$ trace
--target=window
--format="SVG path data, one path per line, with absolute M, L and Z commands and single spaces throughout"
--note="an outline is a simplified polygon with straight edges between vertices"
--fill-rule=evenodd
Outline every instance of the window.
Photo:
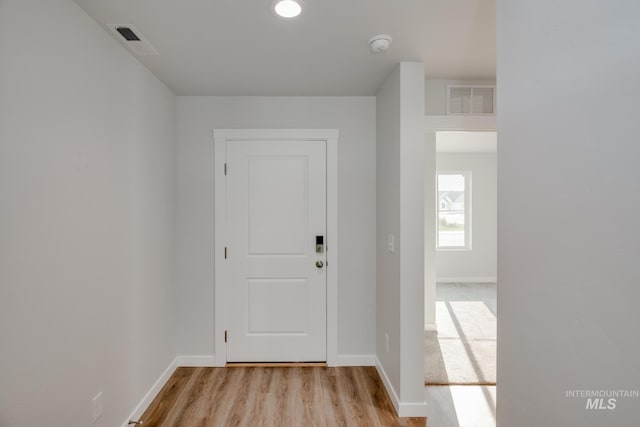
M 438 221 L 437 228 L 437 249 L 471 249 L 470 229 L 471 227 L 470 214 L 470 200 L 471 184 L 470 180 L 471 172 L 438 172 L 437 177 L 437 186 L 438 208 L 437 217 Z

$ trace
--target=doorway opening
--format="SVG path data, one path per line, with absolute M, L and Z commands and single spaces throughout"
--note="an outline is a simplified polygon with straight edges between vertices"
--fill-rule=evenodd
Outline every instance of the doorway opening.
M 497 135 L 495 131 L 444 130 L 434 132 L 435 146 L 434 212 L 426 225 L 434 228 L 434 264 L 432 298 L 426 311 L 432 310 L 433 324 L 425 323 L 425 381 L 427 400 L 438 401 L 437 412 L 430 414 L 433 420 L 455 420 L 444 425 L 477 425 L 464 422 L 460 418 L 473 417 L 495 423 L 496 348 L 497 337 Z

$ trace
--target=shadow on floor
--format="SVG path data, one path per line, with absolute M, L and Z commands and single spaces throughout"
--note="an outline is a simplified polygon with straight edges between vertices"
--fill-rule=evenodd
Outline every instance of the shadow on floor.
M 438 326 L 438 332 L 425 332 L 425 382 L 439 383 L 448 385 L 426 385 L 425 390 L 425 397 L 427 404 L 427 427 L 495 427 L 496 401 L 496 385 L 450 385 L 451 382 L 474 382 L 495 384 L 495 358 L 497 303 L 496 299 L 496 284 L 438 283 L 436 292 L 437 306 L 436 322 Z
M 438 331 L 425 331 L 425 361 L 424 365 L 425 385 L 495 385 L 496 371 L 496 284 L 474 284 L 442 283 L 437 285 L 436 320 Z

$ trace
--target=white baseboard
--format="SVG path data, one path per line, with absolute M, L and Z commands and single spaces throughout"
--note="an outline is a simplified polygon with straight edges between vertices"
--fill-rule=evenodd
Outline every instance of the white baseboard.
M 169 365 L 145 395 L 132 412 L 126 421 L 121 425 L 124 427 L 129 427 L 129 420 L 137 420 L 141 417 L 174 372 L 178 366 L 176 357 Z
M 425 323 L 424 326 L 424 331 L 437 331 L 437 324 L 435 323 Z
M 440 277 L 436 278 L 436 283 L 497 283 L 497 277 L 493 276 L 463 276 L 461 277 Z
M 132 412 L 127 420 L 123 423 L 123 427 L 130 427 L 128 424 L 130 420 L 138 420 L 143 414 L 178 367 L 215 367 L 215 356 L 201 355 L 199 356 L 177 356 L 171 363 L 145 395 Z
M 427 408 L 426 401 L 416 402 L 400 402 L 397 394 L 378 358 L 376 356 L 376 362 L 375 366 L 380 376 L 395 409 L 398 417 L 426 417 L 427 413 Z
M 176 357 L 176 362 L 178 367 L 217 367 L 215 356 L 207 355 L 184 355 Z
M 176 357 L 176 363 L 178 367 L 207 367 L 226 366 L 216 364 L 215 356 L 203 355 L 191 355 L 187 356 L 185 355 Z M 338 355 L 334 366 L 375 366 L 375 355 Z
M 389 379 L 381 363 L 376 356 L 375 365 L 376 369 L 379 375 L 380 376 L 395 409 L 399 415 L 399 399 L 396 392 Z
M 337 355 L 337 362 L 335 366 L 376 366 L 376 355 Z

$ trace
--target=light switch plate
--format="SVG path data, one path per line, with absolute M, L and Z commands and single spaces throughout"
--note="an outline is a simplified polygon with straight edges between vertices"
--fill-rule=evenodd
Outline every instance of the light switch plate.
M 388 251 L 391 253 L 395 253 L 395 237 L 393 234 L 389 234 L 387 243 Z

